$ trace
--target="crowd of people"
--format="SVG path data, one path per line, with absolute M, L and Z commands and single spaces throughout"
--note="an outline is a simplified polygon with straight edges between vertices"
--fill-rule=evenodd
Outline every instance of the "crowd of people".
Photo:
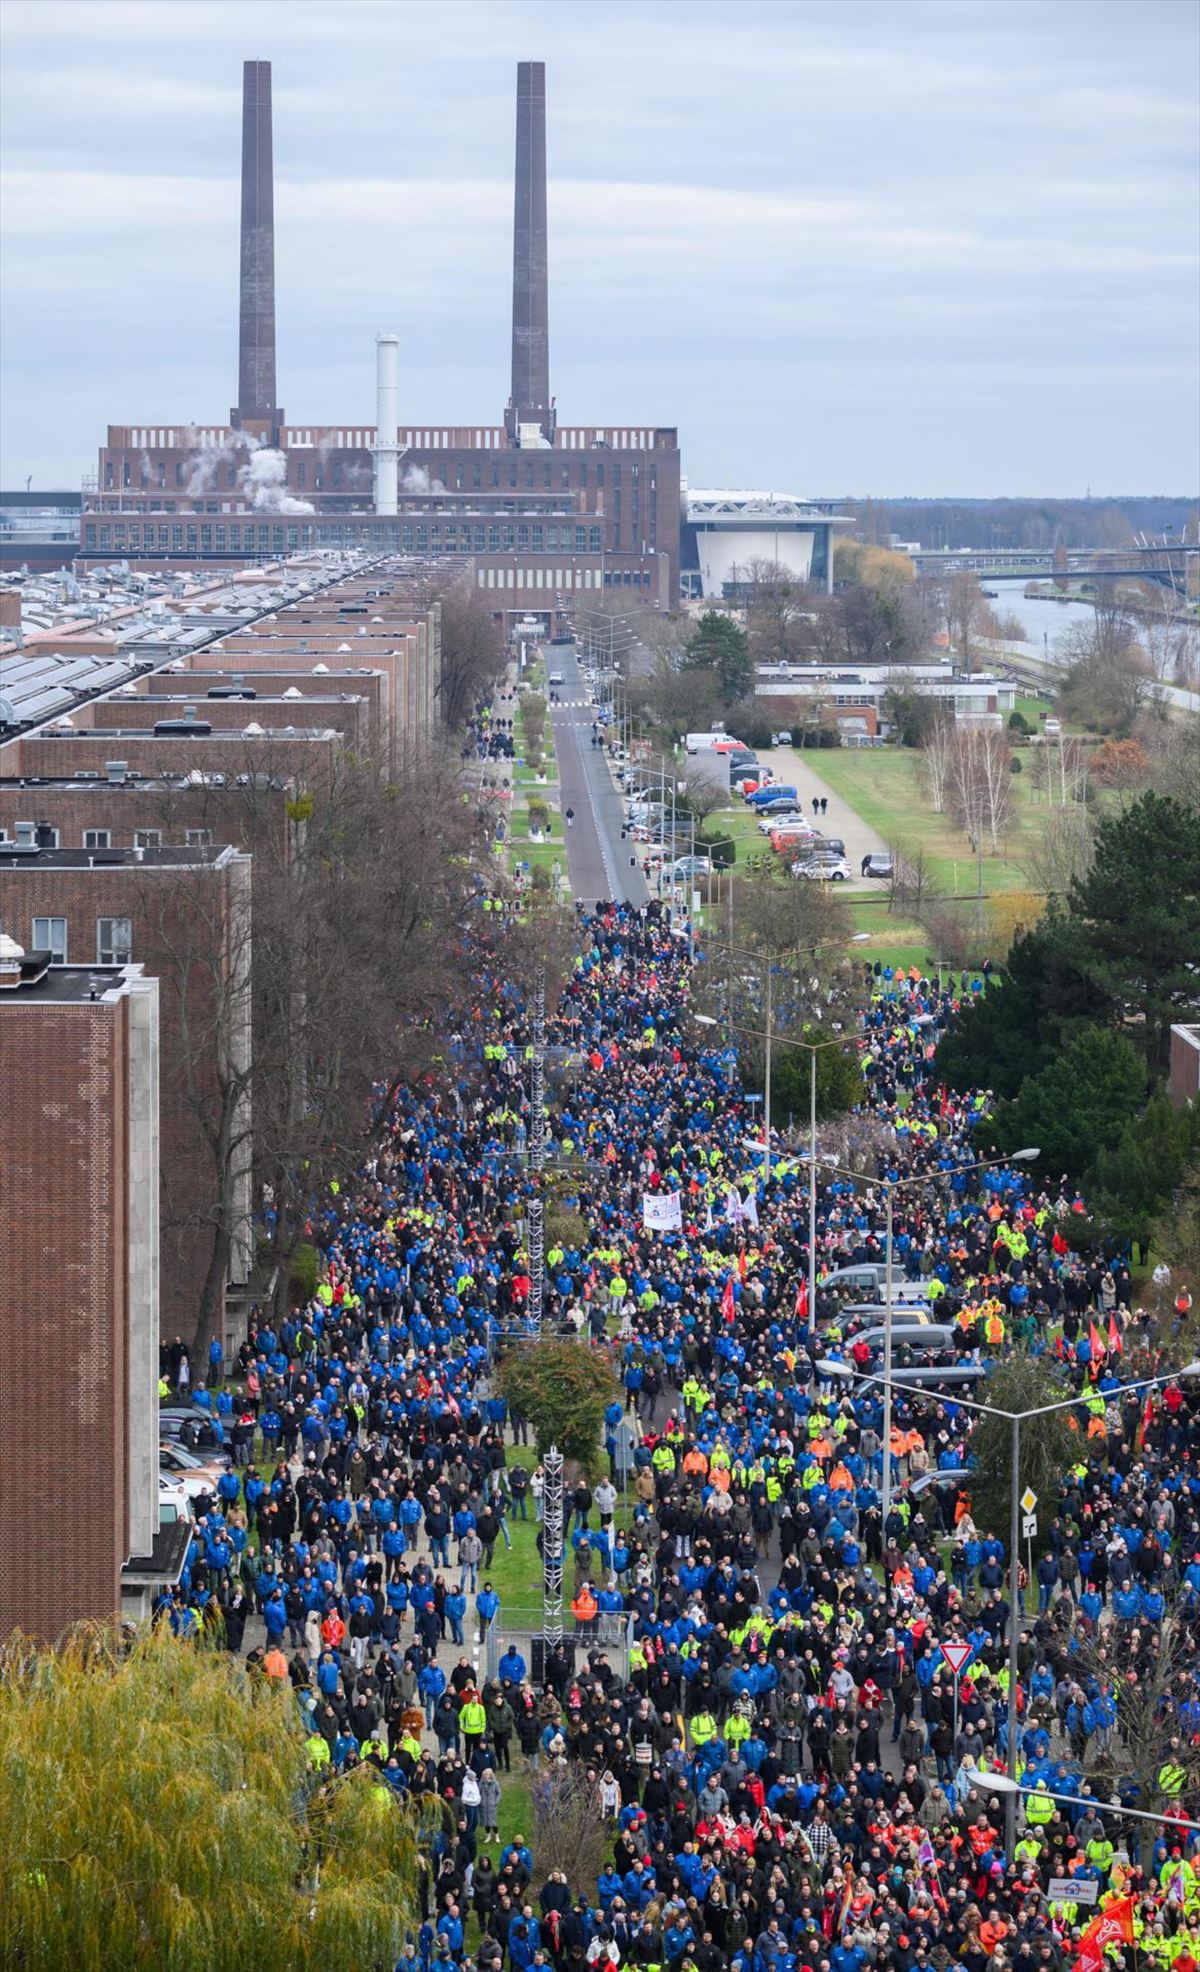
M 318 1774 L 372 1761 L 400 1795 L 440 1795 L 454 1831 L 437 1842 L 406 1968 L 663 1967 L 679 1972 L 860 1972 L 866 1967 L 972 1972 L 1153 1960 L 1200 1972 L 1200 1873 L 1190 1815 L 1200 1703 L 1200 1407 L 1189 1382 L 1123 1395 L 1120 1360 L 1152 1348 L 1126 1267 L 1077 1257 L 1061 1224 L 1083 1202 L 987 1155 L 986 1094 L 937 1087 L 933 1048 L 970 981 L 864 969 L 853 1033 L 867 1088 L 861 1179 L 827 1172 L 819 1185 L 816 1306 L 808 1307 L 808 1166 L 785 1144 L 767 1182 L 733 1048 L 690 1017 L 691 959 L 664 906 L 579 910 L 579 954 L 546 1035 L 579 1066 L 550 1099 L 548 1150 L 570 1171 L 586 1240 L 546 1252 L 545 1322 L 611 1354 L 621 1391 L 605 1420 L 609 1466 L 633 1420 L 633 1470 L 622 1494 L 597 1471 L 571 1494 L 565 1582 L 576 1634 L 537 1667 L 509 1640 L 489 1569 L 520 1523 L 539 1518 L 541 1471 L 524 1420 L 510 1415 L 492 1380 L 496 1348 L 528 1322 L 531 1284 L 522 1232 L 531 1016 L 519 993 L 482 963 L 477 1005 L 450 1042 L 446 1079 L 398 1097 L 358 1182 L 328 1199 L 314 1221 L 323 1275 L 310 1303 L 253 1330 L 227 1383 L 201 1383 L 195 1399 L 242 1436 L 241 1455 L 201 1514 L 180 1588 L 159 1613 L 185 1634 L 215 1624 L 257 1663 L 294 1687 Z M 913 1490 L 923 1476 L 969 1465 L 970 1414 L 946 1392 L 898 1389 L 887 1448 L 880 1386 L 864 1378 L 833 1272 L 884 1259 L 884 1180 L 901 1178 L 893 1230 L 897 1272 L 928 1287 L 958 1359 L 990 1360 L 1018 1345 L 1055 1356 L 1066 1395 L 1079 1393 L 1079 1456 L 1047 1512 L 1031 1608 L 1014 1609 L 1005 1531 L 973 1522 L 969 1477 Z M 528 1829 L 498 1838 L 506 1775 L 562 1763 L 590 1778 L 612 1847 L 596 1882 L 541 1877 Z M 1005 1798 L 989 1778 L 1006 1765 L 1010 1624 L 1017 1623 L 1019 1761 L 1025 1789 L 1015 1845 L 1005 1847 Z M 646 1200 L 679 1194 L 679 1230 L 647 1232 Z M 471 1645 L 495 1634 L 497 1669 L 481 1683 Z M 957 1681 L 940 1646 L 970 1646 Z M 881 1486 L 885 1455 L 895 1487 L 885 1520 Z

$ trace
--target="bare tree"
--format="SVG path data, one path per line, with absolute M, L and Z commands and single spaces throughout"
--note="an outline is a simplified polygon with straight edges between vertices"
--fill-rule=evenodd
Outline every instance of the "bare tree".
M 1126 735 L 1141 714 L 1161 708 L 1162 698 L 1133 616 L 1107 584 L 1095 600 L 1092 624 L 1074 624 L 1055 640 L 1055 656 L 1063 674 L 1056 694 L 1061 715 L 1102 734 Z
M 1031 828 L 1024 840 L 1021 867 L 1033 890 L 1048 896 L 1063 896 L 1090 870 L 1094 841 L 1094 824 L 1087 806 L 1080 802 L 1053 806 L 1048 809 L 1039 828 Z
M 504 670 L 505 656 L 503 633 L 478 595 L 457 586 L 441 594 L 441 667 L 437 690 L 442 718 L 449 729 L 458 730 L 471 712 L 476 700 L 489 694 Z
M 957 727 L 950 759 L 948 784 L 951 808 L 959 824 L 976 847 L 988 838 L 993 854 L 999 854 L 1000 836 L 1007 831 L 1013 818 L 1011 754 L 1005 733 L 991 726 L 971 725 Z
M 920 761 L 921 772 L 935 813 L 944 813 L 947 805 L 956 729 L 953 706 L 941 700 L 926 726 Z
M 1190 1797 L 1200 1785 L 1200 1748 L 1180 1722 L 1180 1708 L 1191 1701 L 1198 1641 L 1195 1614 L 1181 1599 L 1172 1599 L 1156 1626 L 1137 1625 L 1126 1635 L 1110 1615 L 1091 1633 L 1076 1632 L 1072 1638 L 1072 1667 L 1080 1690 L 1095 1685 L 1113 1699 L 1116 1715 L 1115 1728 L 1090 1736 L 1083 1747 L 1083 1774 L 1098 1793 L 1132 1790 L 1139 1806 L 1151 1815 L 1160 1814 L 1183 1794 Z M 1157 1833 L 1154 1822 L 1140 1823 L 1143 1864 L 1147 1863 Z M 1178 1791 L 1163 1785 L 1164 1770 L 1177 1767 L 1183 1780 Z
M 602 1815 L 598 1777 L 594 1771 L 563 1759 L 551 1761 L 535 1779 L 530 1790 L 533 1824 L 531 1832 L 539 1877 L 543 1880 L 556 1870 L 561 1871 L 576 1894 L 593 1882 L 603 1863 L 611 1839 Z
M 799 652 L 801 625 L 806 605 L 805 585 L 798 573 L 776 561 L 753 557 L 736 573 L 745 597 L 746 625 L 752 655 L 756 663 L 771 662 L 788 662 Z
M 983 634 L 985 616 L 990 614 L 977 576 L 963 572 L 952 576 L 944 591 L 944 606 L 947 633 L 951 649 L 957 656 L 964 672 L 970 674 L 976 639 Z
M 1187 716 L 1181 719 L 1165 721 L 1152 718 L 1138 722 L 1138 736 L 1146 750 L 1149 762 L 1149 784 L 1160 794 L 1169 795 L 1191 807 L 1200 806 L 1200 778 L 1196 771 L 1196 732 L 1194 718 Z
M 227 850 L 213 855 L 203 849 L 182 869 L 173 869 L 168 883 L 147 864 L 136 883 L 137 944 L 159 979 L 164 1032 L 172 1041 L 161 1053 L 163 1111 L 184 1112 L 192 1127 L 172 1140 L 171 1155 L 162 1162 L 163 1238 L 202 1266 L 188 1351 L 192 1362 L 204 1363 L 229 1279 L 249 1279 L 252 1269 L 253 1077 L 251 962 L 253 944 L 250 857 Z
M 899 841 L 889 844 L 893 871 L 888 908 L 898 909 L 919 919 L 923 910 L 936 900 L 940 893 L 930 859 L 923 845 L 909 846 Z

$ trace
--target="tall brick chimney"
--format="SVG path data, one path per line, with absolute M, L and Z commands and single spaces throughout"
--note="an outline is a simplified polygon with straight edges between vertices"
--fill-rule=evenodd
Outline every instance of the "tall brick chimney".
M 515 174 L 512 344 L 512 386 L 505 422 L 510 441 L 520 442 L 523 427 L 528 441 L 535 431 L 548 441 L 554 434 L 555 416 L 549 392 L 545 68 L 542 62 L 518 63 Z
M 266 420 L 275 439 L 283 415 L 276 403 L 276 384 L 271 63 L 248 61 L 244 63 L 241 197 L 239 358 L 238 402 L 230 416 L 234 426 Z

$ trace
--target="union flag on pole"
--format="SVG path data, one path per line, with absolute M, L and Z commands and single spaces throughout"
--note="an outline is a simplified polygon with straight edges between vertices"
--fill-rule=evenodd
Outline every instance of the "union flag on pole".
M 1106 1964 L 1106 1949 L 1109 1945 L 1132 1944 L 1134 1939 L 1133 1923 L 1134 1903 L 1133 1898 L 1128 1897 L 1112 1902 L 1091 1921 L 1082 1935 L 1076 1960 L 1076 1972 L 1102 1972 Z
M 802 1278 L 799 1284 L 795 1307 L 795 1316 L 798 1321 L 806 1321 L 808 1314 L 808 1288 L 806 1279 Z
M 1108 1347 L 1115 1354 L 1121 1354 L 1123 1350 L 1121 1334 L 1114 1312 L 1110 1312 L 1108 1328 Z
M 1093 1319 L 1089 1324 L 1089 1340 L 1093 1361 L 1100 1361 L 1105 1355 L 1106 1351 L 1104 1342 Z
M 720 1312 L 726 1321 L 732 1323 L 735 1315 L 735 1303 L 733 1283 L 733 1277 L 731 1273 L 727 1278 L 720 1302 Z

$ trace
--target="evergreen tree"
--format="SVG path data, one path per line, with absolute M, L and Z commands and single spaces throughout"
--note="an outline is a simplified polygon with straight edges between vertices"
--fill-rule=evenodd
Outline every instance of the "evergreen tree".
M 936 1054 L 936 1075 L 953 1088 L 989 1088 L 999 1097 L 1014 1097 L 1029 1077 L 1047 1067 L 1070 1036 L 1089 1024 L 1106 1022 L 1112 1011 L 1111 997 L 1082 971 L 1072 926 L 1062 917 L 1051 917 L 1014 940 L 999 986 L 969 1001 L 942 1039 Z
M 990 1134 L 1000 1151 L 1036 1144 L 1041 1149 L 1040 1168 L 1051 1180 L 1064 1173 L 1073 1183 L 1082 1184 L 1100 1153 L 1114 1149 L 1146 1098 L 1146 1073 L 1143 1061 L 1125 1035 L 1093 1026 L 1077 1034 L 1057 1057 L 1037 1075 L 1026 1080 L 1016 1096 L 998 1105 L 990 1122 Z
M 728 616 L 714 610 L 705 611 L 684 650 L 684 664 L 687 669 L 708 671 L 714 674 L 722 703 L 728 708 L 746 697 L 753 688 L 753 665 L 746 632 Z
M 1091 983 L 1123 1011 L 1134 1009 L 1145 1016 L 1148 1060 L 1162 1069 L 1169 1059 L 1171 1024 L 1195 1016 L 1200 958 L 1200 810 L 1151 791 L 1123 812 L 1105 819 L 1097 830 L 1094 859 L 1087 875 L 1073 883 L 1070 895 L 1071 919 L 1077 931 L 1079 960 Z

